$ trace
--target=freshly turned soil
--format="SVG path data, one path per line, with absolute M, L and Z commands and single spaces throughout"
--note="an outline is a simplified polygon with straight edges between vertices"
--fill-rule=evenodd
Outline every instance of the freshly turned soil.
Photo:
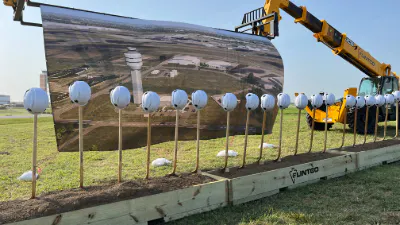
M 271 171 L 277 169 L 283 168 L 306 163 L 314 161 L 321 160 L 337 156 L 342 152 L 357 152 L 373 150 L 390 146 L 396 145 L 400 145 L 400 140 L 396 139 L 391 139 L 383 141 L 378 141 L 374 143 L 367 143 L 364 145 L 359 144 L 354 147 L 350 146 L 347 146 L 341 149 L 331 149 L 339 152 L 329 152 L 323 153 L 319 152 L 313 153 L 303 153 L 296 156 L 287 156 L 282 158 L 281 162 L 269 161 L 264 162 L 264 165 L 260 165 L 255 163 L 246 165 L 245 168 L 241 168 L 237 167 L 229 168 L 229 172 L 225 173 L 225 172 L 219 169 L 218 170 L 208 171 L 208 173 L 230 179 L 262 172 Z
M 316 152 L 318 153 L 307 153 L 299 154 L 295 156 L 287 156 L 282 158 L 280 162 L 270 161 L 265 161 L 263 165 L 260 165 L 255 163 L 246 165 L 245 168 L 241 168 L 237 167 L 229 168 L 229 172 L 226 173 L 221 170 L 222 169 L 210 171 L 208 173 L 219 176 L 227 178 L 237 178 L 237 177 L 249 175 L 262 172 L 271 171 L 277 169 L 288 167 L 292 166 L 325 159 L 333 157 L 338 156 L 338 154 L 326 152 L 327 153 Z
M 357 145 L 354 147 L 351 146 L 343 148 L 342 150 L 344 151 L 351 152 L 358 152 L 372 150 L 386 147 L 394 145 L 398 145 L 400 144 L 400 140 L 394 139 L 390 139 L 392 140 L 388 140 L 382 141 L 378 140 L 378 141 L 374 143 L 372 141 L 371 143 L 367 143 L 364 145 Z
M 208 183 L 214 181 L 211 178 L 195 174 L 182 174 L 178 176 L 153 178 L 148 180 L 140 179 L 142 180 L 129 181 L 113 185 L 84 187 L 84 189 L 75 189 L 51 192 L 42 195 L 35 199 L 29 200 L 16 200 L 4 202 L 0 202 L 0 224 L 8 223 L 56 214 L 114 202 L 131 199 L 180 189 L 198 184 Z

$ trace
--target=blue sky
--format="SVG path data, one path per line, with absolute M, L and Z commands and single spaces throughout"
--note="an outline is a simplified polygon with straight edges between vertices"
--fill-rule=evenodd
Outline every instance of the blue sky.
M 285 78 L 284 91 L 292 96 L 294 92 L 304 92 L 309 95 L 322 91 L 334 93 L 338 99 L 347 87 L 357 87 L 361 78 L 365 75 L 338 56 L 333 55 L 329 49 L 321 43 L 317 43 L 311 32 L 301 25 L 293 22 L 293 18 L 282 11 L 282 19 L 280 25 L 280 36 L 272 41 L 281 54 L 284 61 L 285 71 Z M 291 0 L 297 5 L 305 5 L 309 11 L 320 19 L 325 19 L 339 31 L 344 33 L 365 50 L 369 52 L 380 62 L 390 63 L 394 71 L 400 72 L 400 59 L 397 55 L 400 48 L 400 27 L 398 23 L 398 8 L 400 8 L 400 1 L 396 0 L 367 1 L 363 0 L 337 0 L 333 1 L 321 0 Z M 163 1 L 149 0 L 128 0 L 112 1 L 98 0 L 94 1 L 66 0 L 47 0 L 41 2 L 95 11 L 146 19 L 184 22 L 206 26 L 231 30 L 241 22 L 244 13 L 262 6 L 265 2 L 261 0 L 245 1 L 241 0 L 219 1 L 204 0 L 200 1 L 176 0 Z M 28 27 L 22 26 L 12 20 L 12 8 L 0 6 L 0 27 L 1 31 L 0 54 L 0 94 L 10 94 L 13 101 L 21 101 L 24 93 L 28 88 L 39 86 L 39 75 L 42 69 L 46 69 L 42 28 Z M 40 9 L 28 8 L 25 12 L 25 20 L 40 22 Z

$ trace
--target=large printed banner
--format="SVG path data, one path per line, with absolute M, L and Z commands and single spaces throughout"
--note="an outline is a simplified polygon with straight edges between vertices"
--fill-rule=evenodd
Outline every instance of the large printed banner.
M 279 53 L 267 38 L 183 23 L 134 19 L 57 7 L 41 6 L 50 93 L 57 141 L 59 151 L 78 151 L 78 106 L 71 103 L 68 93 L 69 85 L 78 80 L 85 81 L 91 86 L 92 94 L 90 102 L 83 108 L 84 124 L 84 150 L 113 150 L 118 148 L 118 112 L 110 102 L 110 91 L 118 85 L 126 86 L 132 92 L 132 103 L 122 112 L 123 122 L 123 148 L 128 149 L 146 146 L 147 117 L 151 115 L 153 124 L 152 144 L 170 141 L 174 139 L 175 112 L 170 102 L 172 91 L 179 88 L 186 91 L 189 97 L 194 90 L 202 89 L 209 95 L 209 104 L 202 110 L 201 123 L 201 139 L 211 139 L 225 136 L 226 114 L 221 107 L 221 96 L 227 92 L 234 93 L 240 101 L 237 108 L 231 114 L 231 135 L 243 134 L 246 121 L 245 96 L 249 91 L 258 95 L 267 94 L 277 95 L 283 88 L 283 63 Z M 196 111 L 190 103 L 180 113 L 179 140 L 194 140 L 196 136 Z M 155 91 L 161 96 L 161 105 L 157 112 L 150 114 L 144 114 L 140 106 L 141 96 L 146 91 Z M 259 109 L 251 113 L 250 134 L 261 133 L 262 111 Z M 267 132 L 271 132 L 277 109 L 268 113 Z M 135 56 L 133 61 L 125 58 Z

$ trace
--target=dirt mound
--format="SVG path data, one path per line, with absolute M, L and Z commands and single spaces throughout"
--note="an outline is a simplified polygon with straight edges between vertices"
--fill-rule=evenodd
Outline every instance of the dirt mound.
M 328 153 L 323 153 L 317 152 L 319 153 L 309 153 L 299 154 L 295 156 L 287 156 L 282 158 L 280 162 L 271 161 L 267 161 L 262 165 L 255 163 L 246 165 L 246 167 L 242 169 L 238 167 L 234 167 L 229 169 L 229 173 L 225 173 L 221 170 L 216 170 L 208 172 L 215 175 L 232 179 L 237 177 L 249 175 L 257 173 L 269 171 L 273 170 L 292 166 L 306 163 L 338 156 L 338 154 Z
M 372 150 L 400 144 L 400 140 L 392 139 L 393 140 L 378 141 L 374 143 L 367 143 L 364 145 L 356 145 L 355 147 L 349 146 L 345 147 L 342 149 L 335 149 L 340 152 L 330 152 L 323 153 L 319 152 L 309 153 L 304 153 L 293 156 L 294 155 L 283 157 L 280 162 L 270 161 L 265 161 L 264 165 L 252 164 L 248 164 L 245 168 L 241 169 L 237 167 L 230 168 L 230 173 L 225 173 L 221 170 L 217 170 L 209 171 L 209 173 L 219 176 L 228 178 L 232 179 L 237 177 L 259 173 L 292 166 L 325 159 L 337 156 L 342 152 L 358 152 Z
M 93 186 L 82 189 L 75 189 L 52 192 L 47 193 L 40 196 L 36 199 L 28 200 L 17 200 L 4 202 L 0 202 L 0 224 L 14 222 L 66 212 L 104 204 L 141 197 L 170 191 L 180 189 L 194 185 L 211 182 L 211 178 L 195 174 L 184 174 L 177 177 L 162 177 L 145 180 L 144 179 L 124 182 L 120 184 L 100 186 Z
M 342 149 L 343 151 L 354 152 L 358 152 L 372 150 L 380 148 L 388 147 L 389 146 L 396 145 L 400 144 L 400 140 L 395 139 L 389 140 L 391 139 L 383 141 L 377 140 L 377 142 L 373 143 L 374 142 L 368 143 L 367 143 L 364 145 L 357 145 L 354 147 L 350 146 Z

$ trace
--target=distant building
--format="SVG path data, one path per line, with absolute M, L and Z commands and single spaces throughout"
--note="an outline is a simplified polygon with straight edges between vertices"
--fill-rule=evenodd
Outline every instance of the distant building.
M 42 73 L 40 75 L 40 88 L 47 92 L 48 90 L 47 86 L 48 82 L 48 80 L 47 71 L 42 71 Z
M 160 102 L 165 102 L 170 103 L 172 99 L 172 96 L 167 96 L 164 95 L 160 96 Z
M 174 57 L 167 62 L 170 64 L 177 64 L 185 66 L 189 66 L 192 65 L 196 66 L 196 67 L 200 65 L 200 59 L 196 57 L 192 56 L 176 56 Z
M 76 73 L 76 75 L 80 76 L 85 73 L 88 69 L 89 68 L 84 68 L 83 70 Z
M 0 95 L 0 105 L 7 105 L 11 103 L 10 98 L 10 96 L 8 95 Z
M 233 67 L 232 66 L 230 63 L 223 61 L 215 60 L 211 60 L 213 61 L 209 61 L 205 64 L 207 64 L 209 68 L 221 70 L 225 71 Z
M 176 70 L 171 70 L 169 74 L 171 78 L 172 78 L 178 75 L 178 71 Z
M 141 53 L 138 52 L 136 48 L 132 47 L 128 47 L 128 52 L 124 53 L 126 64 L 130 67 L 131 71 L 131 78 L 133 90 L 132 92 L 133 94 L 133 100 L 134 104 L 141 104 L 143 92 L 143 88 L 142 79 L 141 69 L 143 65 L 142 57 Z
M 24 107 L 24 106 L 23 102 L 11 102 L 11 105 L 14 107 Z
M 154 70 L 150 73 L 153 75 L 155 75 L 159 74 L 160 70 Z

